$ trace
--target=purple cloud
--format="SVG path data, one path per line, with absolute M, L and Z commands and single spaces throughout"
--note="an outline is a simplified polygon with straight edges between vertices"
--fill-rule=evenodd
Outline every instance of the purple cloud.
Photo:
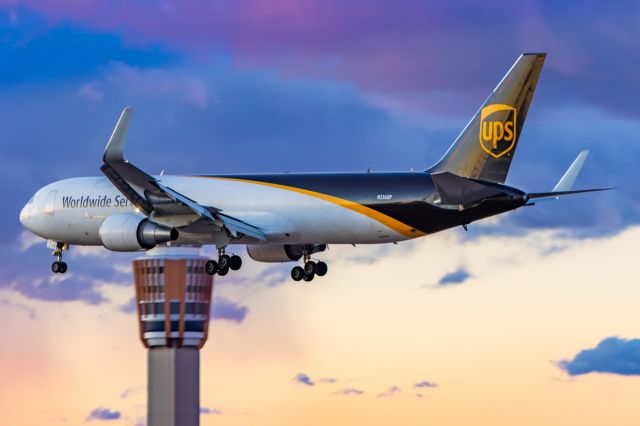
M 388 389 L 383 392 L 376 395 L 376 397 L 380 398 L 381 397 L 389 397 L 402 393 L 402 389 L 400 387 L 396 386 L 390 386 Z
M 485 64 L 509 64 L 521 51 L 542 50 L 549 51 L 549 81 L 554 90 L 561 90 L 560 99 L 576 99 L 604 106 L 624 114 L 640 112 L 632 97 L 625 96 L 625 83 L 637 83 L 635 71 L 640 66 L 640 58 L 633 54 L 640 31 L 634 20 L 639 6 L 631 0 L 609 3 L 605 6 L 595 1 L 584 2 L 579 9 L 562 6 L 550 0 L 542 0 L 513 4 L 507 8 L 499 1 L 457 3 L 419 2 L 390 3 L 383 0 L 325 1 L 255 0 L 247 2 L 211 2 L 204 0 L 167 0 L 160 8 L 121 0 L 82 2 L 25 0 L 8 2 L 4 8 L 15 13 L 16 6 L 23 6 L 43 16 L 50 26 L 70 22 L 96 30 L 117 33 L 129 43 L 142 46 L 158 43 L 197 57 L 210 52 L 229 52 L 233 62 L 240 68 L 276 68 L 285 76 L 313 76 L 351 82 L 368 92 L 386 95 L 436 111 L 452 107 L 426 95 L 426 91 L 453 91 L 472 98 L 486 94 L 487 86 L 495 84 L 495 70 Z
M 414 387 L 417 388 L 437 388 L 438 386 L 438 384 L 434 382 L 426 381 L 428 380 L 424 380 L 414 384 Z
M 249 307 L 244 306 L 225 298 L 214 294 L 212 298 L 211 320 L 225 320 L 240 323 L 244 321 L 249 311 Z
M 24 304 L 12 302 L 6 299 L 0 299 L 0 306 L 4 307 L 4 308 L 26 313 L 30 319 L 35 319 L 36 316 L 35 309 L 31 307 Z
M 223 413 L 222 411 L 214 408 L 202 407 L 200 407 L 200 413 L 204 415 L 210 415 L 208 414 L 215 415 L 222 415 Z
M 141 386 L 136 386 L 134 387 L 128 388 L 123 391 L 120 395 L 121 400 L 122 399 L 126 399 L 130 397 L 132 395 L 138 392 L 144 388 Z
M 333 394 L 339 395 L 348 396 L 359 396 L 364 394 L 364 391 L 356 388 L 345 388 L 337 391 Z
M 11 285 L 11 289 L 29 298 L 37 300 L 62 302 L 79 300 L 91 305 L 96 305 L 108 301 L 97 289 L 98 285 L 90 278 L 85 276 L 76 276 L 69 272 L 67 275 L 48 275 L 47 277 L 31 278 L 24 279 Z
M 303 373 L 298 373 L 293 379 L 294 382 L 308 386 L 314 386 L 316 383 L 307 375 Z
M 134 313 L 137 311 L 137 301 L 135 297 L 132 297 L 129 301 L 124 304 L 120 305 L 118 309 L 122 312 L 125 313 L 129 314 Z
M 121 413 L 118 411 L 113 411 L 107 408 L 100 407 L 93 410 L 86 419 L 85 422 L 96 420 L 103 420 L 107 421 L 112 420 L 117 420 L 121 418 Z

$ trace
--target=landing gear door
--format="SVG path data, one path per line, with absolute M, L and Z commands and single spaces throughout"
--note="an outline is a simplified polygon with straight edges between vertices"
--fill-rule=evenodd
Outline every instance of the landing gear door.
M 57 195 L 57 191 L 55 190 L 51 190 L 47 195 L 46 202 L 45 200 L 44 212 L 49 215 L 53 215 L 54 213 L 55 200 Z

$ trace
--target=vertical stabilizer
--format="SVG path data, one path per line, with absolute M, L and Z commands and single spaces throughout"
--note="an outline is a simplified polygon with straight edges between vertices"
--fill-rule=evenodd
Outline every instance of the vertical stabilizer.
M 427 172 L 448 172 L 461 176 L 501 183 L 505 182 L 510 165 L 513 158 L 546 55 L 545 53 L 528 53 L 520 56 L 457 138 L 442 159 Z

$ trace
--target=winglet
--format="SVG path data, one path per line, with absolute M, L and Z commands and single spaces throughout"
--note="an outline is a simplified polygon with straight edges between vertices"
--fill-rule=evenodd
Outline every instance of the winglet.
M 555 186 L 551 192 L 558 192 L 569 191 L 571 190 L 580 171 L 583 166 L 585 161 L 588 156 L 589 152 L 588 150 L 585 150 L 580 153 Z
M 122 162 L 124 161 L 123 153 L 125 140 L 132 111 L 133 111 L 132 107 L 126 107 L 122 112 L 120 117 L 112 133 L 104 153 L 103 160 L 105 163 Z

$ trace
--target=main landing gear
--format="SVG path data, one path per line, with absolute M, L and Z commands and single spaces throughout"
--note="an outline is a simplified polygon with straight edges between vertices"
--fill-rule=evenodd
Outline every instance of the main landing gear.
M 326 263 L 321 261 L 316 262 L 310 259 L 310 255 L 309 251 L 305 250 L 303 252 L 303 266 L 295 266 L 291 271 L 291 276 L 294 281 L 299 281 L 303 280 L 307 282 L 312 281 L 315 276 L 324 276 L 328 271 L 328 267 Z
M 231 270 L 239 270 L 242 265 L 242 258 L 236 255 L 229 255 L 225 253 L 224 248 L 218 250 L 219 254 L 218 261 L 212 260 L 207 261 L 205 266 L 206 272 L 210 275 L 215 275 L 216 273 L 221 276 L 225 275 Z
M 63 243 L 59 242 L 52 242 L 52 244 L 47 244 L 53 246 L 54 250 L 51 254 L 56 257 L 56 261 L 52 262 L 51 269 L 53 273 L 66 273 L 68 268 L 67 267 L 67 263 L 62 260 L 62 255 L 64 250 L 68 250 L 68 244 Z

